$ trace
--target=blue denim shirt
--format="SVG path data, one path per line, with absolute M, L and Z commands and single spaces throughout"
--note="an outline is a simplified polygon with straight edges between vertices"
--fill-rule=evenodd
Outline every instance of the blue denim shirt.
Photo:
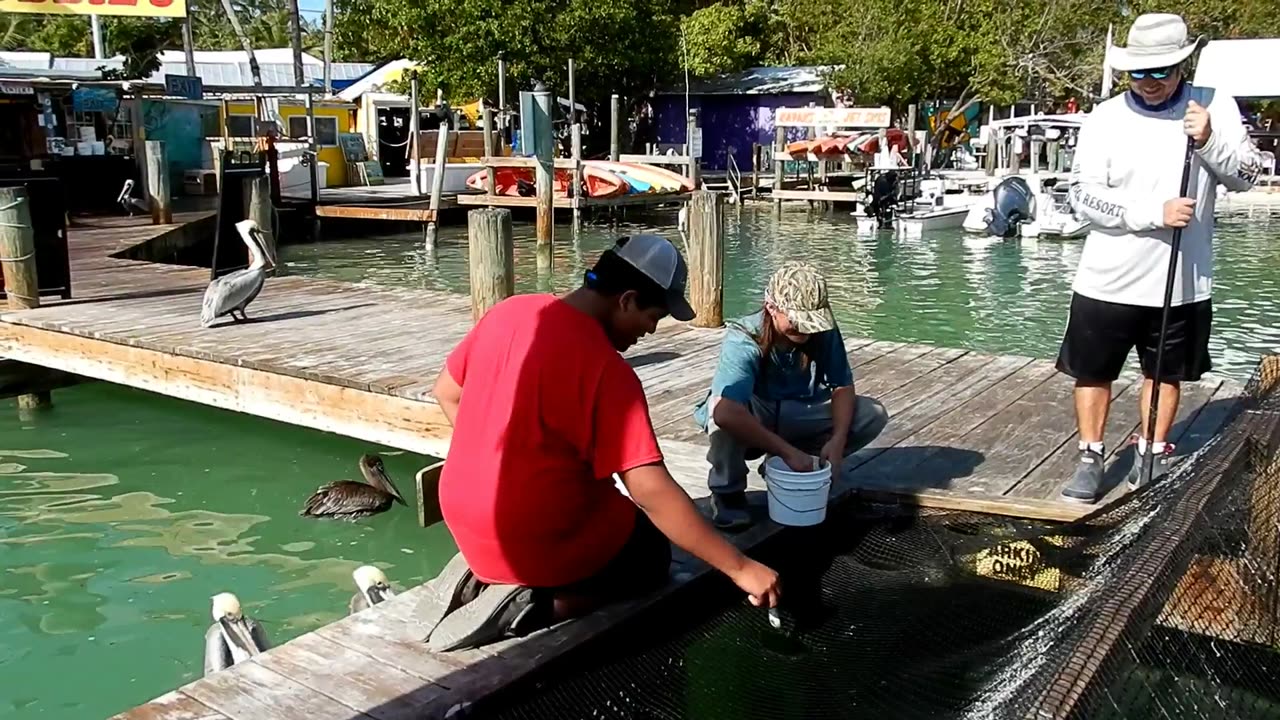
M 718 364 L 709 390 L 695 410 L 695 421 L 705 429 L 707 425 L 709 399 L 713 396 L 725 397 L 749 407 L 752 396 L 768 401 L 793 400 L 822 403 L 830 398 L 833 389 L 853 385 L 853 374 L 838 326 L 828 331 L 811 335 L 806 348 L 812 361 L 805 367 L 800 349 L 773 348 L 767 371 L 762 373 L 762 353 L 753 335 L 759 333 L 764 321 L 764 310 L 731 322 L 722 343 Z

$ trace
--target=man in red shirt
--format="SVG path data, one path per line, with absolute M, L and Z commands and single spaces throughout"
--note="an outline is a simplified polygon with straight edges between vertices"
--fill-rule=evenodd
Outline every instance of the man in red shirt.
M 666 314 L 687 322 L 695 315 L 683 295 L 688 270 L 676 247 L 657 235 L 622 237 L 585 275 L 584 286 L 561 298 L 545 294 L 515 296 L 491 308 L 448 357 L 434 394 L 454 430 L 439 489 L 442 515 L 461 551 L 433 583 L 445 614 L 427 638 L 434 650 L 474 647 L 509 636 L 518 636 L 661 587 L 668 580 L 671 541 L 727 575 L 757 604 L 774 608 L 780 591 L 776 572 L 746 557 L 712 528 L 665 468 L 640 380 L 620 354 L 652 331 Z M 630 500 L 614 483 L 617 474 Z

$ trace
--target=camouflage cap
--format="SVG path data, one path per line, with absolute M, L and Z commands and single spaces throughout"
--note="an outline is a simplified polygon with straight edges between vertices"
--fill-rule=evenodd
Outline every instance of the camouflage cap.
M 790 261 L 785 263 L 773 274 L 766 289 L 765 300 L 784 313 L 799 332 L 809 334 L 828 331 L 835 327 L 835 322 L 829 303 L 826 279 L 810 264 L 798 261 Z

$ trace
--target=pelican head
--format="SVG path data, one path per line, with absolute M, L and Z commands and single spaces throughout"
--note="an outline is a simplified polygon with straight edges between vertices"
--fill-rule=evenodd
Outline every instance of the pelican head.
M 235 226 L 245 244 L 249 247 L 251 255 L 255 256 L 260 255 L 262 260 L 268 268 L 276 268 L 275 260 L 267 249 L 267 245 L 263 238 L 263 231 L 256 221 L 249 219 L 238 221 Z
M 212 616 L 215 623 L 220 629 L 222 637 L 233 660 L 233 664 L 265 651 L 267 648 L 259 633 L 254 632 L 250 622 L 244 615 L 238 598 L 233 593 L 223 592 L 212 597 Z
M 394 591 L 390 587 L 389 580 L 381 569 L 371 565 L 364 565 L 353 571 L 352 576 L 359 591 L 364 597 L 370 606 L 378 604 L 395 595 Z
M 403 505 L 407 505 L 401 494 L 385 471 L 382 459 L 378 455 L 363 454 L 359 463 L 360 470 L 367 483 L 392 495 L 396 501 Z

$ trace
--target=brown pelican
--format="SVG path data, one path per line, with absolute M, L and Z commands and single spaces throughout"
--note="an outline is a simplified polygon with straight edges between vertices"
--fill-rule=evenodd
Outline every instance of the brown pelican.
M 243 615 L 238 597 L 231 593 L 221 593 L 212 597 L 212 615 L 215 622 L 207 631 L 205 637 L 205 651 L 204 672 L 206 676 L 229 667 L 267 650 L 269 645 L 265 632 L 257 622 Z
M 375 566 L 365 565 L 356 569 L 352 575 L 358 590 L 349 603 L 349 612 L 353 614 L 378 604 L 395 595 L 384 572 Z
M 308 499 L 300 515 L 315 517 L 332 517 L 351 521 L 385 511 L 395 502 L 406 504 L 397 488 L 385 472 L 382 459 L 375 455 L 364 454 L 360 459 L 359 468 L 366 482 L 362 483 L 348 480 L 332 482 L 322 486 Z
M 201 325 L 208 328 L 215 319 L 224 315 L 230 315 L 234 321 L 248 320 L 244 309 L 259 293 L 265 281 L 267 269 L 275 267 L 274 259 L 270 257 L 262 240 L 262 230 L 255 221 L 246 219 L 236 223 L 236 228 L 250 253 L 250 263 L 248 267 L 214 279 L 207 288 L 203 300 L 201 315 Z

